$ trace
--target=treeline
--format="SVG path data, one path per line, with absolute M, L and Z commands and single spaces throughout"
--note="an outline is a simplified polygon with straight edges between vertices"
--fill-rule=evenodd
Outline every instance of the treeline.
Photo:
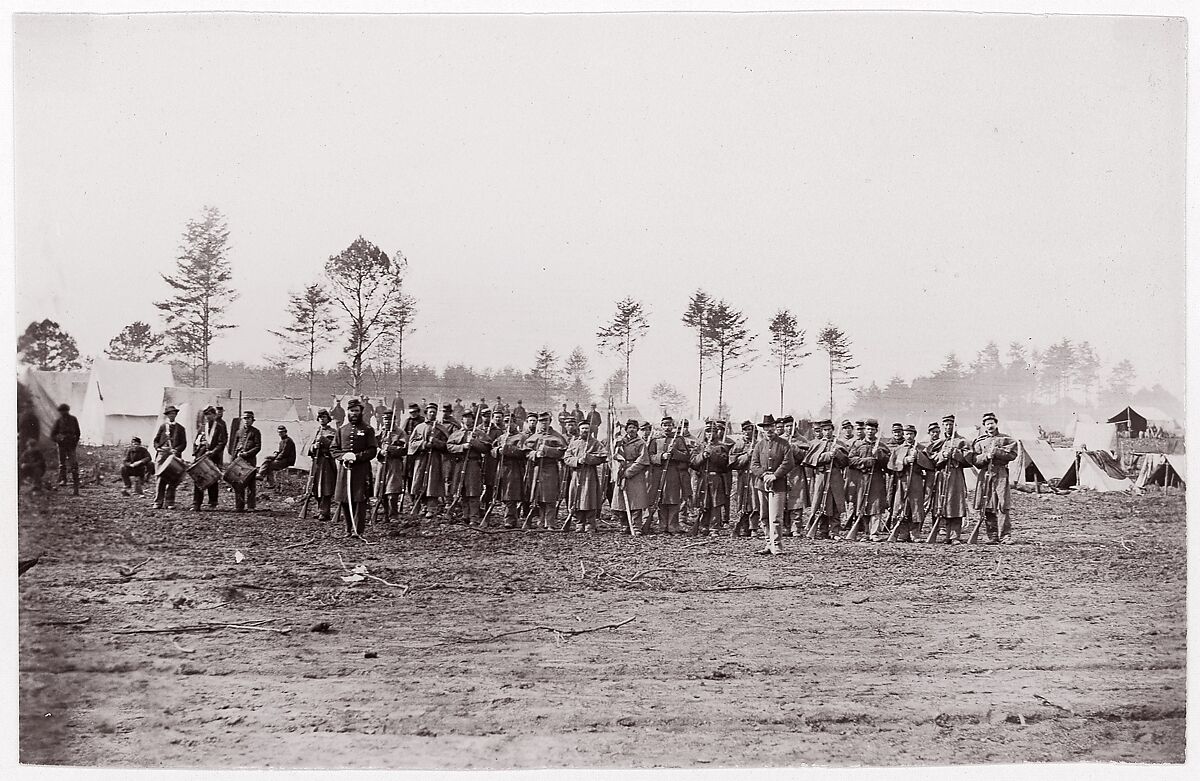
M 1182 421 L 1184 415 L 1182 402 L 1160 386 L 1134 393 L 1135 367 L 1129 359 L 1122 359 L 1103 372 L 1100 358 L 1088 341 L 1075 342 L 1065 337 L 1042 349 L 1013 342 L 1004 351 L 994 342 L 987 343 L 966 365 L 953 353 L 946 356 L 938 370 L 914 378 L 909 382 L 894 376 L 882 388 L 876 381 L 857 389 L 851 415 L 874 415 L 906 421 L 932 419 L 949 410 L 970 421 L 991 410 L 1003 419 L 1027 421 L 1047 427 L 1067 427 L 1077 413 L 1104 419 L 1131 402 L 1159 407 Z

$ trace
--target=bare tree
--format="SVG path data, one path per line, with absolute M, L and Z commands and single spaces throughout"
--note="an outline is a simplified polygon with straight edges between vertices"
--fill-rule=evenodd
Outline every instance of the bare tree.
M 852 372 L 859 367 L 852 363 L 853 359 L 848 338 L 845 333 L 833 324 L 826 324 L 819 333 L 816 342 L 816 347 L 827 354 L 829 377 L 829 413 L 832 418 L 834 414 L 834 384 L 847 385 L 857 378 Z
M 351 373 L 352 393 L 360 393 L 364 371 L 365 357 L 378 342 L 390 333 L 394 336 L 411 315 L 412 299 L 404 295 L 403 282 L 408 263 L 400 253 L 394 260 L 378 247 L 360 236 L 338 255 L 330 257 L 325 266 L 326 275 L 333 289 L 333 300 L 345 317 L 348 337 L 345 349 Z
M 624 360 L 625 403 L 629 403 L 629 381 L 631 356 L 638 342 L 648 329 L 643 305 L 629 296 L 617 303 L 616 311 L 611 321 L 596 332 L 600 350 L 622 356 Z
M 277 358 L 288 359 L 289 365 L 307 357 L 308 371 L 308 398 L 312 404 L 315 367 L 315 355 L 325 346 L 334 341 L 333 330 L 336 326 L 336 319 L 333 314 L 330 297 L 322 284 L 314 283 L 306 287 L 303 293 L 289 296 L 288 312 L 292 320 L 282 331 L 270 331 L 280 340 L 281 348 Z
M 235 326 L 223 322 L 226 306 L 238 297 L 230 285 L 232 274 L 227 254 L 229 250 L 229 232 L 225 216 L 215 207 L 205 206 L 199 219 L 191 220 L 186 225 L 175 275 L 160 275 L 175 293 L 170 298 L 154 304 L 164 314 L 169 349 L 187 360 L 192 370 L 192 383 L 209 384 L 210 348 L 217 335 Z
M 811 351 L 805 349 L 806 330 L 799 329 L 795 316 L 789 310 L 778 310 L 769 323 L 770 339 L 770 350 L 778 372 L 780 397 L 779 404 L 780 415 L 784 415 L 786 377 L 789 370 L 799 367 L 803 359 L 811 355 Z

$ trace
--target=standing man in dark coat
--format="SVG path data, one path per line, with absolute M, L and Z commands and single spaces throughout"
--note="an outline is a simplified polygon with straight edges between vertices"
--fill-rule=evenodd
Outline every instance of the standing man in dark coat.
M 814 424 L 814 439 L 803 461 L 803 465 L 812 470 L 814 477 L 810 494 L 812 500 L 809 516 L 809 538 L 829 539 L 831 524 L 835 530 L 843 514 L 846 502 L 844 476 L 844 470 L 850 463 L 844 440 L 835 438 L 832 419 L 823 419 Z
M 564 454 L 564 463 L 571 471 L 568 492 L 568 519 L 564 527 L 565 532 L 574 522 L 576 532 L 598 532 L 597 524 L 604 499 L 604 487 L 601 483 L 598 467 L 607 461 L 605 450 L 595 437 L 589 424 L 585 422 L 579 426 L 579 436 L 570 442 Z
M 444 470 L 447 436 L 447 430 L 436 422 L 438 408 L 436 403 L 429 403 L 426 408 L 426 418 L 413 429 L 408 441 L 408 449 L 410 472 L 410 495 L 413 501 L 414 516 L 422 504 L 421 514 L 431 519 L 436 516 L 439 504 L 446 495 Z
M 981 516 L 977 525 L 984 524 L 988 537 L 987 544 L 1009 544 L 1011 529 L 1010 512 L 1010 490 L 1007 465 L 1019 455 L 1017 440 L 999 431 L 996 414 L 989 412 L 982 417 L 983 432 L 971 445 L 971 454 L 974 464 L 980 471 L 977 481 L 974 506 Z M 998 527 L 997 516 L 1003 516 Z M 972 539 L 978 532 L 972 531 Z
M 399 497 L 405 490 L 405 460 L 407 453 L 407 438 L 403 426 L 394 425 L 391 411 L 383 411 L 382 416 L 381 431 L 378 435 L 379 442 L 377 460 L 381 464 L 376 495 L 377 502 L 382 502 L 387 520 L 392 521 L 397 519 L 399 514 Z
M 317 499 L 321 521 L 331 521 L 331 502 L 336 486 L 337 466 L 330 452 L 338 431 L 331 425 L 332 418 L 328 410 L 322 409 L 317 414 L 319 427 L 313 438 L 308 454 L 312 460 L 310 481 L 311 485 L 310 495 Z
M 243 412 L 234 447 L 234 458 L 239 458 L 254 467 L 257 463 L 257 456 L 261 449 L 261 434 L 254 424 L 255 414 L 248 410 Z M 256 511 L 257 471 L 253 471 L 242 485 L 234 486 L 235 498 L 235 512 Z
M 602 423 L 602 418 L 597 409 L 597 404 L 592 403 L 591 408 L 586 417 L 586 421 L 591 427 L 592 433 L 599 431 Z M 620 436 L 614 432 L 609 432 L 609 437 Z
M 76 452 L 81 435 L 78 421 L 70 412 L 69 404 L 63 403 L 58 406 L 59 416 L 52 429 L 51 435 L 57 446 L 59 462 L 59 486 L 65 486 L 67 471 L 70 470 L 73 482 L 73 495 L 79 495 L 79 470 Z
M 513 419 L 519 431 L 523 427 L 527 416 L 527 412 L 523 406 L 522 400 L 518 399 L 516 406 L 512 412 Z M 500 409 L 495 412 L 499 413 Z
M 223 466 L 223 458 L 228 436 L 224 421 L 217 418 L 216 408 L 209 406 L 203 412 L 203 419 L 193 446 L 193 460 L 207 457 L 218 467 Z M 220 480 L 207 487 L 208 503 L 211 510 L 217 508 Z M 193 494 L 192 511 L 200 511 L 205 491 L 194 487 Z
M 182 425 L 175 421 L 179 410 L 171 404 L 163 411 L 167 419 L 158 429 L 152 444 L 156 453 L 156 468 L 172 456 L 181 458 L 187 444 L 185 431 Z M 175 509 L 175 502 L 178 479 L 164 474 L 158 476 L 154 509 L 163 509 L 165 503 L 166 509 Z
M 341 405 L 340 399 L 334 396 L 334 405 L 331 411 L 331 416 L 335 424 L 339 429 L 344 423 L 346 416 L 346 411 Z
M 338 476 L 335 494 L 345 521 L 347 536 L 362 536 L 366 529 L 371 463 L 378 453 L 378 443 L 374 430 L 363 421 L 363 406 L 356 398 L 346 403 L 347 422 L 339 428 L 330 453 L 338 463 Z
M 869 541 L 880 542 L 886 540 L 885 525 L 889 504 L 887 491 L 893 488 L 896 473 L 889 468 L 891 448 L 878 439 L 879 425 L 877 419 L 867 419 L 865 428 L 866 438 L 853 446 L 849 454 L 849 464 L 859 470 L 862 474 L 858 500 L 858 519 L 868 535 Z M 858 536 L 853 525 L 849 536 L 852 542 Z M 903 426 L 901 425 L 900 438 L 903 445 Z
M 510 415 L 504 419 L 504 430 L 493 439 L 491 455 L 496 459 L 497 468 L 493 502 L 498 501 L 503 503 L 505 510 L 504 528 L 515 528 L 518 522 L 519 508 L 525 495 L 524 480 L 525 452 L 523 448 L 524 435 L 519 429 L 514 416 Z
M 725 442 L 725 422 L 708 420 L 704 438 L 689 462 L 699 475 L 699 489 L 696 496 L 698 515 L 690 530 L 691 535 L 715 535 L 721 519 L 721 512 L 728 500 L 727 481 L 731 474 L 728 468 L 730 449 Z

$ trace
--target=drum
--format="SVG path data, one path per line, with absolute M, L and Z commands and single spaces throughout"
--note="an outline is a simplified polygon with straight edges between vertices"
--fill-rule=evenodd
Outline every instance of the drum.
M 203 490 L 215 484 L 223 476 L 220 469 L 208 456 L 197 458 L 187 469 L 187 473 L 191 475 L 196 489 Z
M 182 479 L 186 472 L 186 467 L 183 461 L 173 454 L 155 465 L 155 476 L 170 483 L 177 483 Z
M 248 481 L 257 468 L 238 456 L 238 458 L 233 459 L 222 475 L 226 481 L 236 487 L 241 487 Z

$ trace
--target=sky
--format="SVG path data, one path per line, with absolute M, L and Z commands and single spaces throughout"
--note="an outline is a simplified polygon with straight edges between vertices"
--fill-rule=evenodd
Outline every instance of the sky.
M 156 320 L 185 224 L 210 203 L 228 216 L 237 299 L 228 312 L 238 328 L 214 343 L 214 359 L 256 362 L 277 346 L 268 331 L 285 325 L 287 295 L 317 279 L 325 260 L 360 236 L 407 257 L 419 315 L 405 355 L 420 363 L 529 368 L 543 344 L 565 356 L 577 345 L 592 353 L 597 387 L 619 359 L 594 354 L 595 333 L 625 295 L 644 301 L 652 327 L 632 358 L 633 398 L 645 400 L 654 382 L 671 381 L 695 402 L 695 347 L 679 317 L 697 287 L 746 311 L 764 362 L 725 384 L 735 414 L 777 407 L 778 380 L 767 358 L 766 325 L 773 312 L 788 307 L 812 336 L 828 321 L 848 332 L 863 381 L 927 374 L 952 350 L 966 363 L 988 340 L 1042 347 L 1064 336 L 1092 342 L 1105 365 L 1133 359 L 1140 383 L 1184 390 L 1185 21 L 1160 17 L 860 13 L 501 16 L 347 16 L 255 15 L 25 16 L 14 19 L 16 327 L 47 317 L 59 321 L 86 353 L 98 354 L 125 323 Z M 789 379 L 788 408 L 816 411 L 828 392 L 819 354 Z

